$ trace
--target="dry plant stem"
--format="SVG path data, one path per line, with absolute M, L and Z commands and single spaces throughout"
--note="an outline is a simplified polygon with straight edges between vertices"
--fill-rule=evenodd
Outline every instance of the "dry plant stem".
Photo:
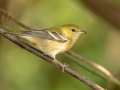
M 66 56 L 73 60 L 73 62 L 75 62 L 78 66 L 82 68 L 95 75 L 98 77 L 100 77 L 100 78 L 105 80 L 106 78 L 99 73 L 94 70 L 96 69 L 92 67 L 87 63 L 80 59 L 80 61 L 78 57 L 77 59 L 75 56 L 68 54 L 70 53 L 65 53 Z
M 89 60 L 81 56 L 81 55 L 78 55 L 78 54 L 72 51 L 67 52 L 67 54 L 72 57 L 75 58 L 75 60 L 77 63 L 81 63 L 78 61 L 81 60 L 82 63 L 86 65 L 87 65 L 93 68 L 93 69 L 97 69 L 93 72 L 98 73 L 99 72 L 100 75 L 102 75 L 105 78 L 113 82 L 120 86 L 120 81 L 113 76 L 112 73 L 104 67 L 99 64 L 97 64 L 98 63 L 92 62 L 92 60 Z M 78 59 L 76 60 L 76 59 Z M 103 75 L 102 74 L 103 74 Z
M 6 38 L 19 46 L 24 49 L 36 55 L 46 61 L 54 65 L 56 65 L 56 67 L 62 68 L 64 64 L 59 61 L 55 62 L 52 61 L 55 60 L 51 57 L 47 55 L 41 51 L 24 42 L 20 40 L 21 39 L 17 36 L 13 34 L 11 34 L 5 29 L 0 29 L 0 34 Z M 77 72 L 71 68 L 70 67 L 66 67 L 65 66 L 64 71 L 73 77 L 82 82 L 93 90 L 105 90 L 105 89 L 93 82 L 89 80 L 84 76 L 81 75 Z

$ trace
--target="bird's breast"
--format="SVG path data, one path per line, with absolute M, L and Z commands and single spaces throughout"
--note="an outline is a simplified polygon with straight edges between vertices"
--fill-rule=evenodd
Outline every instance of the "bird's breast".
M 28 37 L 22 37 L 24 38 L 30 42 L 31 42 L 32 45 L 37 48 L 41 50 L 45 53 L 54 57 L 55 57 L 56 54 L 67 51 L 68 49 L 69 51 L 70 46 L 68 41 L 64 42 L 60 42 L 52 40 L 45 39 L 34 37 L 30 37 L 26 36 Z

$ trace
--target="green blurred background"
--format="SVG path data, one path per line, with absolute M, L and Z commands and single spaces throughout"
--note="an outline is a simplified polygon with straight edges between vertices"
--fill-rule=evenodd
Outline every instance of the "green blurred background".
M 22 22 L 26 25 L 37 28 L 56 26 L 58 25 L 67 24 L 67 23 L 80 25 L 80 27 L 84 29 L 88 32 L 87 35 L 82 37 L 76 44 L 72 49 L 76 52 L 94 61 L 95 62 L 100 64 L 107 68 L 118 78 L 120 78 L 120 33 L 119 29 L 117 29 L 111 24 L 106 20 L 96 14 L 95 14 L 84 4 L 82 0 L 0 0 L 0 7 L 7 10 L 8 12 L 18 20 Z M 24 50 L 2 37 L 0 39 L 0 90 L 91 90 L 88 87 L 79 81 L 68 75 L 59 71 L 54 67 L 56 66 L 51 65 L 39 58 Z M 120 89 L 111 83 L 105 80 L 100 78 L 78 66 L 71 60 L 63 54 L 62 54 L 58 56 L 62 61 L 70 64 L 74 66 L 73 67 L 78 69 L 81 73 L 102 86 L 106 88 L 109 88 L 109 90 L 120 90 Z M 112 2 L 115 6 L 119 6 L 120 4 L 120 0 L 111 0 Z

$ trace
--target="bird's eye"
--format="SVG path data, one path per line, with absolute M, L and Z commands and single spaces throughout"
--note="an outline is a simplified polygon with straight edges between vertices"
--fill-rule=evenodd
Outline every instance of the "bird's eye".
M 74 32 L 77 30 L 74 29 L 70 29 Z

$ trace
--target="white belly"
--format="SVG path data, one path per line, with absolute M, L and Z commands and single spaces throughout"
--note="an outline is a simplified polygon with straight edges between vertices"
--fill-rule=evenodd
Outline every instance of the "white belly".
M 56 56 L 56 54 L 63 52 L 66 50 L 67 43 L 66 42 L 64 43 L 54 41 L 48 40 L 44 41 L 46 40 L 41 40 L 42 44 L 41 43 L 37 45 L 38 47 L 39 48 L 46 53 L 51 56 L 54 57 Z

